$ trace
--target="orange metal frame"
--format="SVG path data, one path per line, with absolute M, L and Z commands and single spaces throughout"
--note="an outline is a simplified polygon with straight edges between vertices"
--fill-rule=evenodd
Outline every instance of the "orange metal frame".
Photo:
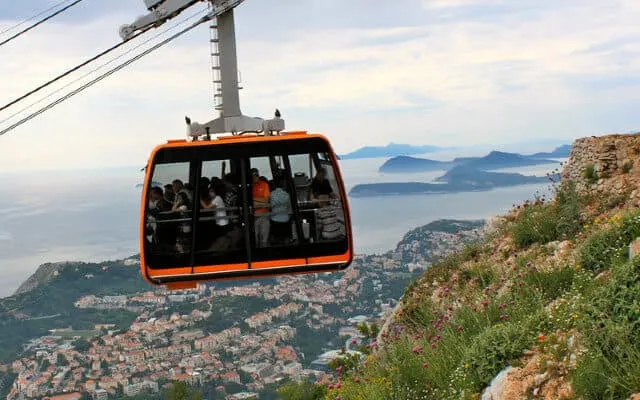
M 236 280 L 258 277 L 263 277 L 328 272 L 332 272 L 346 268 L 351 264 L 353 257 L 353 244 L 350 212 L 347 195 L 336 155 L 329 141 L 325 136 L 315 133 L 309 134 L 305 131 L 284 132 L 276 136 L 240 135 L 216 137 L 205 141 L 170 140 L 165 144 L 159 145 L 153 149 L 147 164 L 145 179 L 142 195 L 140 218 L 140 251 L 141 273 L 145 280 L 154 285 L 165 285 L 170 289 L 180 289 L 195 288 L 199 282 L 209 281 Z M 253 262 L 249 270 L 249 263 L 212 265 L 193 267 L 189 266 L 166 269 L 152 269 L 147 266 L 145 260 L 145 214 L 152 175 L 152 163 L 158 151 L 169 148 L 187 148 L 216 145 L 223 146 L 227 143 L 257 143 L 275 141 L 288 141 L 312 138 L 320 138 L 326 142 L 331 152 L 331 161 L 335 167 L 335 177 L 338 183 L 340 194 L 344 207 L 348 247 L 344 254 L 321 257 L 313 257 L 305 259 L 289 259 Z M 248 271 L 240 276 L 215 278 L 216 273 L 227 273 L 236 271 Z M 158 283 L 158 277 L 172 277 L 176 281 L 169 283 Z M 315 267 L 308 270 L 302 269 L 305 265 Z M 279 269 L 271 274 L 269 269 Z M 205 277 L 198 279 L 198 275 Z

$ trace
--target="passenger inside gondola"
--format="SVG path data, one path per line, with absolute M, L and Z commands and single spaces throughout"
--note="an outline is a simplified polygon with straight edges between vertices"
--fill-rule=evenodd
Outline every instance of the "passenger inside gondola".
M 337 197 L 333 191 L 330 182 L 326 178 L 326 172 L 324 168 L 320 168 L 311 183 L 310 198 L 311 201 L 315 201 L 322 207 L 326 207 L 329 203 L 329 198 L 333 199 Z
M 189 197 L 185 191 L 181 191 L 177 193 L 176 199 L 173 205 L 172 210 L 174 212 L 184 212 L 188 211 L 191 207 L 191 203 Z
M 148 205 L 150 212 L 155 213 L 167 211 L 171 209 L 172 204 L 165 200 L 162 188 L 155 186 L 151 188 L 149 205 Z
M 275 178 L 275 190 L 271 193 L 270 202 L 271 212 L 270 231 L 271 239 L 270 241 L 272 245 L 285 245 L 290 243 L 292 232 L 291 218 L 293 213 L 290 194 L 285 190 L 286 182 L 284 175 Z
M 175 200 L 175 193 L 173 189 L 173 185 L 171 184 L 167 184 L 165 185 L 164 186 L 164 196 L 163 196 L 165 201 L 170 204 L 173 205 L 173 204 Z
M 171 253 L 182 256 L 194 249 L 196 256 L 213 263 L 222 262 L 228 257 L 242 257 L 244 246 L 253 246 L 257 248 L 303 246 L 344 240 L 346 234 L 342 206 L 336 191 L 333 166 L 322 154 L 299 153 L 278 157 L 261 157 L 249 158 L 250 174 L 247 180 L 241 179 L 240 171 L 243 160 L 215 160 L 203 161 L 198 168 L 199 176 L 193 174 L 194 165 L 184 165 L 182 172 L 176 172 L 177 164 L 168 164 L 166 173 L 158 169 L 156 181 L 160 182 L 170 180 L 171 184 L 160 187 L 153 187 L 149 190 L 148 219 L 149 232 L 146 239 L 156 255 Z M 245 215 L 243 200 L 247 196 L 250 202 L 251 215 Z M 250 230 L 251 243 L 247 241 L 247 226 Z M 194 197 L 196 184 L 198 189 L 198 198 Z M 243 181 L 249 184 L 244 192 Z M 230 164 L 233 171 L 227 170 Z
M 261 179 L 257 168 L 251 168 L 252 190 L 254 213 L 255 239 L 257 247 L 267 247 L 269 242 L 270 220 L 268 213 L 270 205 L 270 195 L 271 195 L 268 183 Z

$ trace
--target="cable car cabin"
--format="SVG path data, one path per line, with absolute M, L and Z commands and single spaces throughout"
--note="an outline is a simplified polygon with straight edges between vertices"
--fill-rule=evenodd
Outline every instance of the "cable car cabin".
M 141 217 L 141 267 L 144 278 L 154 285 L 167 285 L 170 289 L 194 287 L 197 282 L 274 275 L 337 271 L 347 268 L 351 264 L 353 251 L 351 225 L 347 197 L 336 157 L 327 139 L 323 135 L 291 132 L 274 136 L 241 136 L 221 137 L 207 141 L 170 141 L 153 149 L 146 173 Z

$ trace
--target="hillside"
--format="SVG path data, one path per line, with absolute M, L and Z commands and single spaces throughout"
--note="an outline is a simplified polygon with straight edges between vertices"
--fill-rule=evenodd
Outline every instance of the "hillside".
M 384 173 L 404 173 L 423 172 L 444 170 L 451 167 L 453 165 L 451 162 L 441 161 L 405 156 L 397 156 L 385 161 L 378 171 Z
M 409 231 L 395 246 L 389 242 L 390 251 L 381 254 L 357 255 L 351 268 L 341 273 L 308 275 L 221 282 L 200 286 L 194 290 L 170 292 L 147 285 L 142 278 L 135 257 L 96 264 L 73 262 L 42 265 L 28 281 L 20 293 L 0 300 L 0 395 L 16 379 L 29 382 L 11 393 L 11 400 L 27 393 L 52 394 L 56 391 L 50 379 L 68 365 L 74 372 L 65 376 L 62 385 L 86 393 L 85 382 L 117 379 L 120 392 L 137 380 L 164 383 L 174 379 L 176 368 L 193 373 L 192 366 L 205 378 L 198 390 L 208 399 L 224 399 L 226 394 L 248 391 L 260 394 L 260 399 L 274 399 L 273 386 L 282 380 L 297 379 L 311 375 L 320 380 L 327 377 L 322 359 L 323 353 L 339 350 L 354 334 L 357 320 L 378 321 L 396 305 L 407 285 L 431 264 L 476 238 L 483 221 L 440 220 Z M 160 397 L 146 393 L 144 398 L 154 399 Z M 110 398 L 119 398 L 115 391 Z M 108 329 L 103 324 L 115 324 Z M 100 359 L 99 366 L 91 362 Z
M 366 146 L 349 153 L 340 156 L 340 160 L 368 158 L 389 157 L 430 153 L 446 149 L 441 147 L 428 145 L 414 145 L 390 143 L 386 146 Z
M 517 167 L 538 165 L 545 164 L 552 164 L 556 162 L 550 159 L 546 159 L 523 155 L 516 153 L 512 153 L 497 151 L 493 151 L 483 157 L 470 159 L 466 159 L 463 163 L 463 165 L 480 169 L 496 169 Z M 454 159 L 454 162 L 459 162 L 459 159 Z
M 436 182 L 444 182 L 461 186 L 495 187 L 518 185 L 530 183 L 536 183 L 543 182 L 548 179 L 545 177 L 527 176 L 517 173 L 511 173 L 489 172 L 480 170 L 476 168 L 464 165 L 454 167 L 443 175 L 435 179 Z
M 552 164 L 557 161 L 547 158 L 546 154 L 550 157 L 564 158 L 568 155 L 561 155 L 567 149 L 563 147 L 555 149 L 552 153 L 538 153 L 533 155 L 526 155 L 497 151 L 493 151 L 482 157 L 459 157 L 449 161 L 441 161 L 405 156 L 397 156 L 388 160 L 379 168 L 379 172 L 384 173 L 403 173 L 424 172 L 440 170 L 444 170 L 458 166 L 465 166 L 482 170 L 488 170 L 539 165 L 546 164 Z
M 490 190 L 495 188 L 545 182 L 551 177 L 559 178 L 558 174 L 550 175 L 546 177 L 527 176 L 517 173 L 510 173 L 488 172 L 464 165 L 459 165 L 434 180 L 441 183 L 406 182 L 387 182 L 355 185 L 348 194 L 353 197 L 364 197 L 396 195 L 435 194 Z
M 571 145 L 566 144 L 556 147 L 552 152 L 540 152 L 530 155 L 530 157 L 543 158 L 566 158 L 570 156 L 571 149 Z
M 369 326 L 360 327 L 367 338 L 359 348 L 363 357 L 346 356 L 334 361 L 334 380 L 317 389 L 316 399 L 599 399 L 629 399 L 640 391 L 640 308 L 637 303 L 640 298 L 640 201 L 640 134 L 625 137 L 616 135 L 576 140 L 553 199 L 540 198 L 517 206 L 505 215 L 490 220 L 481 239 L 430 268 L 407 288 L 399 305 L 381 329 Z M 292 385 L 284 389 L 286 400 L 303 389 Z

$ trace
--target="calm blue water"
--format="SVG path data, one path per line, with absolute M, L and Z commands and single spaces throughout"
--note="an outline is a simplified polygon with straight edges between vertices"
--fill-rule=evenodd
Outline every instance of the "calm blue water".
M 9 296 L 41 263 L 71 260 L 86 261 L 100 261 L 129 256 L 138 252 L 138 232 L 140 201 L 140 189 L 135 186 L 145 178 L 137 167 L 108 170 L 75 172 L 65 171 L 0 174 L 0 184 L 3 189 L 3 201 L 0 205 L 0 296 Z M 361 253 L 383 252 L 392 248 L 407 230 L 442 218 L 475 219 L 505 212 L 513 204 L 532 197 L 536 191 L 546 191 L 548 185 L 541 184 L 499 189 L 487 192 L 350 199 L 354 229 L 356 250 Z M 379 174 L 376 170 L 386 159 L 343 160 L 341 166 L 348 190 L 358 183 L 401 181 L 429 181 L 445 172 L 433 172 L 400 176 Z M 542 175 L 558 166 L 553 164 L 531 168 L 509 169 L 514 172 Z

